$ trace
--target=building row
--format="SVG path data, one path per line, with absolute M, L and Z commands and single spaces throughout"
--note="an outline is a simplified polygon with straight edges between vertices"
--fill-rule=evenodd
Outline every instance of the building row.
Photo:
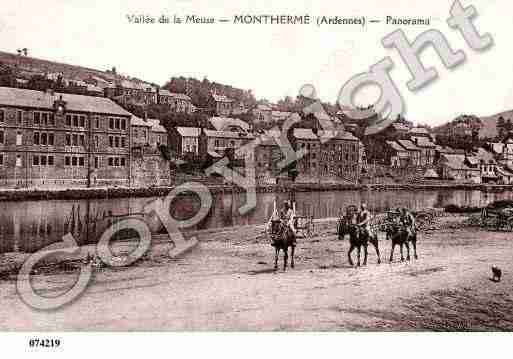
M 167 146 L 167 135 L 165 129 L 156 122 L 148 122 L 141 131 L 140 121 L 108 98 L 69 94 L 62 94 L 15 88 L 0 87 L 0 186 L 4 188 L 43 187 L 137 186 L 169 183 L 169 163 L 160 152 Z M 148 171 L 151 182 L 141 182 L 140 169 L 143 162 Z M 141 150 L 136 152 L 137 144 L 141 145 Z M 139 141 L 139 136 L 144 136 L 145 141 Z

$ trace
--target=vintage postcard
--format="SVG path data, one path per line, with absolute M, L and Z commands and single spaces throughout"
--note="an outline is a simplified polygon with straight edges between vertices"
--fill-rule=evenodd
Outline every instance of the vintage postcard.
M 480 332 L 513 331 L 513 84 L 510 6 L 507 2 L 477 0 L 391 1 L 218 1 L 174 0 L 86 1 L 52 0 L 5 2 L 0 14 L 0 332 L 45 333 L 28 337 L 27 348 L 58 348 L 65 341 L 54 332 L 248 332 Z

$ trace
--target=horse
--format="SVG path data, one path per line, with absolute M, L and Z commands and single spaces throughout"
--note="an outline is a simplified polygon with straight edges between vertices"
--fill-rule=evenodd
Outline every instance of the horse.
M 363 245 L 364 251 L 364 259 L 363 263 L 364 267 L 367 264 L 368 248 L 367 249 L 369 241 L 374 247 L 376 251 L 378 258 L 378 264 L 382 263 L 381 262 L 377 233 L 366 233 L 363 228 L 362 228 L 352 221 L 346 221 L 347 233 L 349 233 L 350 247 L 348 254 L 348 259 L 351 266 L 355 265 L 354 264 L 351 257 L 351 254 L 355 248 L 357 249 L 358 259 L 357 266 L 360 266 L 360 258 L 361 248 Z
M 271 245 L 275 248 L 275 264 L 274 269 L 277 270 L 278 268 L 278 261 L 279 251 L 283 249 L 284 255 L 284 261 L 283 270 L 285 271 L 287 267 L 288 257 L 288 248 L 291 247 L 291 268 L 294 268 L 294 255 L 296 243 L 296 237 L 291 228 L 285 223 L 279 220 L 271 222 L 271 235 L 272 241 Z
M 406 246 L 407 252 L 407 256 L 406 260 L 409 261 L 410 259 L 410 251 L 409 242 L 411 242 L 413 247 L 414 254 L 414 258 L 418 259 L 416 247 L 417 241 L 417 237 L 416 233 L 409 230 L 404 226 L 397 223 L 386 223 L 386 231 L 387 241 L 389 238 L 392 242 L 392 245 L 389 262 L 393 262 L 393 258 L 394 250 L 396 245 L 400 245 L 401 262 L 405 261 L 404 260 L 403 249 L 403 245 Z

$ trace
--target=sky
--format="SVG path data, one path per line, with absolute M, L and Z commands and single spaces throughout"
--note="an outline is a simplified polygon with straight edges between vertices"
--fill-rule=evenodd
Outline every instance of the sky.
M 461 1 L 463 6 L 474 5 L 479 15 L 473 21 L 480 34 L 490 33 L 495 43 L 488 51 L 476 52 L 469 48 L 460 33 L 450 28 L 446 23 L 452 3 L 447 0 L 414 1 L 396 0 L 320 1 L 301 0 L 267 1 L 242 0 L 231 2 L 220 1 L 158 0 L 147 1 L 133 0 L 19 0 L 5 2 L 0 9 L 0 50 L 10 52 L 26 47 L 30 56 L 101 69 L 117 68 L 118 72 L 163 85 L 172 76 L 204 78 L 237 87 L 252 90 L 256 97 L 275 101 L 288 95 L 295 97 L 303 84 L 313 84 L 320 99 L 334 103 L 344 83 L 357 74 L 368 71 L 370 67 L 388 55 L 395 63 L 391 75 L 406 105 L 406 118 L 418 124 L 436 125 L 449 121 L 460 114 L 490 115 L 513 108 L 513 51 L 510 36 L 513 31 L 511 16 L 513 6 L 504 1 L 492 0 Z M 158 18 L 162 14 L 168 15 L 232 18 L 236 15 L 290 14 L 295 15 L 383 18 L 388 16 L 431 17 L 431 26 L 399 26 L 382 23 L 365 26 L 351 25 L 243 25 L 228 23 L 204 24 L 130 24 L 126 15 L 146 15 Z M 422 32 L 434 28 L 444 34 L 454 50 L 462 50 L 466 56 L 466 62 L 451 70 L 445 69 L 433 49 L 427 48 L 420 56 L 426 66 L 435 66 L 440 78 L 420 90 L 412 92 L 405 86 L 411 75 L 395 49 L 384 49 L 380 39 L 400 28 L 411 41 Z M 361 105 L 376 101 L 378 92 L 370 87 L 356 98 Z

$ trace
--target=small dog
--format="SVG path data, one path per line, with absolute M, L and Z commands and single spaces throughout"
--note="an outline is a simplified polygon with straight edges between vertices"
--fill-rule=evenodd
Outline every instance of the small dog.
M 491 267 L 493 276 L 492 280 L 498 282 L 500 282 L 502 274 L 502 273 L 501 269 L 495 266 L 493 266 Z

